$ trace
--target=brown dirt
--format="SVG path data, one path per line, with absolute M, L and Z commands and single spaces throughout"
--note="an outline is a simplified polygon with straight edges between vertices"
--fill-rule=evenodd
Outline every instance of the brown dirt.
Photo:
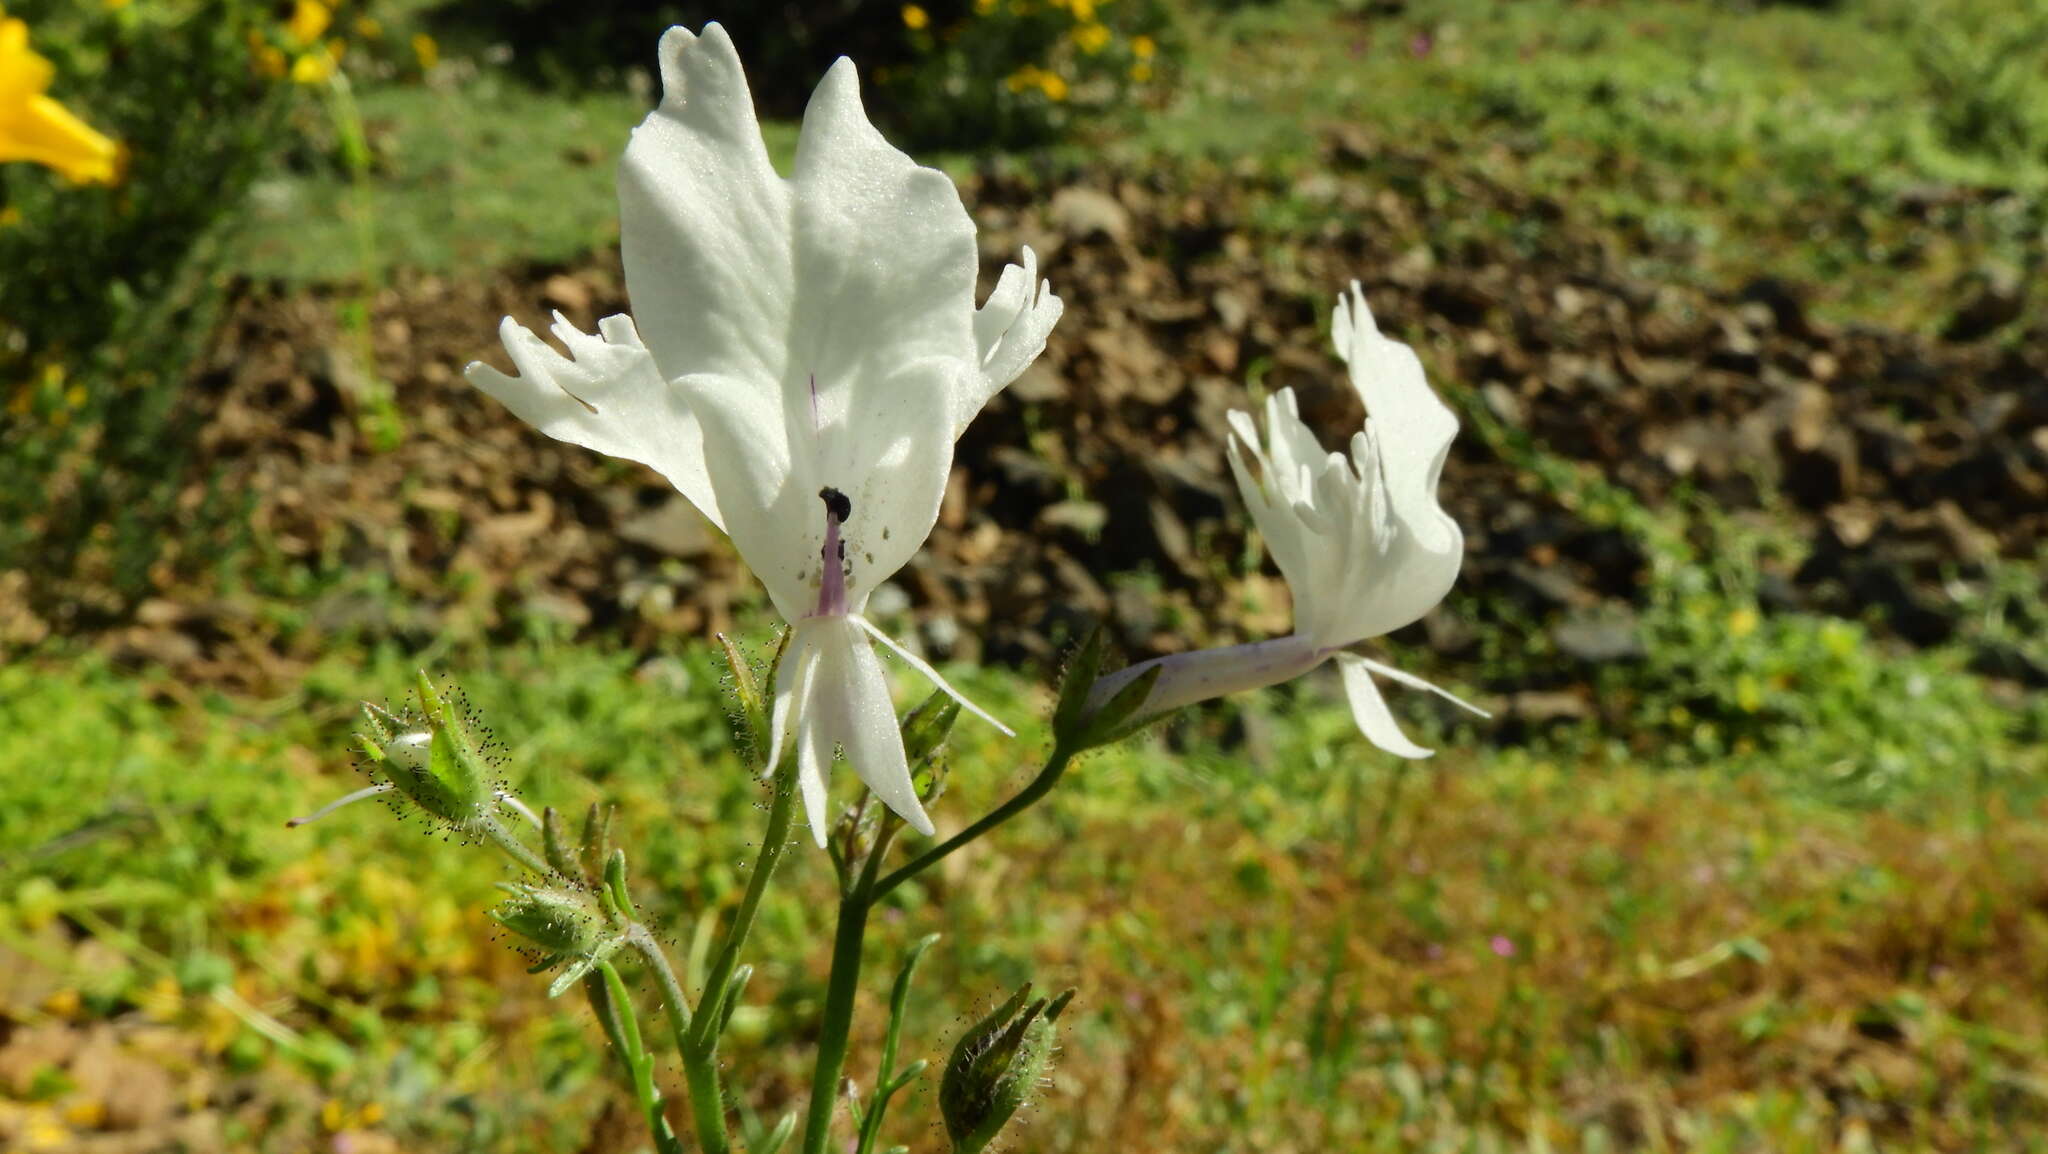
M 1799 286 L 1766 281 L 1712 293 L 1632 275 L 1654 251 L 1652 241 L 1579 231 L 1555 207 L 1476 184 L 1435 205 L 1405 160 L 1377 156 L 1368 179 L 1362 145 L 1336 139 L 1327 172 L 1283 189 L 1252 179 L 1082 177 L 1054 191 L 994 175 L 968 182 L 991 275 L 1023 242 L 1035 246 L 1069 310 L 1044 359 L 970 427 L 932 544 L 896 578 L 921 619 L 924 645 L 939 655 L 1041 663 L 1082 623 L 1113 620 L 1127 649 L 1144 654 L 1287 627 L 1285 589 L 1268 577 L 1239 578 L 1247 527 L 1223 463 L 1224 414 L 1249 402 L 1244 380 L 1298 390 L 1306 417 L 1332 441 L 1363 414 L 1323 336 L 1331 297 L 1358 276 L 1384 328 L 1412 339 L 1450 397 L 1658 506 L 1695 493 L 1731 510 L 1773 508 L 1811 543 L 1805 564 L 1766 575 L 1768 606 L 1880 617 L 1899 638 L 1925 645 L 1954 637 L 1961 612 L 1940 584 L 1946 576 L 2036 555 L 2048 524 L 2048 321 L 2018 335 L 1995 299 L 1943 339 L 1820 323 L 1804 310 Z M 411 277 L 376 294 L 368 335 L 377 373 L 389 381 L 405 434 L 388 452 L 370 446 L 376 391 L 336 299 L 246 286 L 191 394 L 204 430 L 186 502 L 247 501 L 241 532 L 168 541 L 157 569 L 160 594 L 117 620 L 112 645 L 216 681 L 267 680 L 351 630 L 425 638 L 450 629 L 495 631 L 533 613 L 640 645 L 720 628 L 757 595 L 729 548 L 653 475 L 538 436 L 460 380 L 468 359 L 497 358 L 495 319 L 507 312 L 535 325 L 554 307 L 583 327 L 627 305 L 615 255 L 570 268 L 530 268 L 480 281 Z M 1444 501 L 1468 532 L 1465 584 L 1550 622 L 1639 597 L 1645 558 L 1625 533 L 1591 524 L 1504 459 L 1467 424 L 1444 476 Z M 316 599 L 290 629 L 266 619 L 207 567 L 240 544 L 257 556 L 388 580 L 403 610 L 358 580 Z M 1486 212 L 1526 222 L 1517 239 L 1429 243 L 1445 220 Z M 1325 223 L 1308 235 L 1262 231 L 1256 213 L 1280 198 L 1310 204 Z M 1471 636 L 1442 613 L 1414 636 L 1455 655 Z M 56 629 L 80 627 L 64 594 L 29 597 Z

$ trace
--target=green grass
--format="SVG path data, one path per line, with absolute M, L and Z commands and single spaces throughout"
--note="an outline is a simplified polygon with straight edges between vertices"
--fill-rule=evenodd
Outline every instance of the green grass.
M 1328 168 L 1322 147 L 1332 129 L 1346 129 L 1391 159 L 1427 158 L 1442 187 L 1446 226 L 1477 208 L 1458 195 L 1460 180 L 1557 200 L 1571 219 L 1693 253 L 1643 270 L 1720 285 L 1769 274 L 1810 283 L 1824 314 L 1913 328 L 1942 320 L 1955 277 L 1987 260 L 2025 268 L 2048 181 L 2047 9 L 2024 3 L 1999 12 L 1962 4 L 1912 6 L 1881 0 L 1850 0 L 1825 8 L 1788 4 L 1422 0 L 1392 19 L 1351 18 L 1315 2 L 1249 6 L 1193 35 L 1188 89 L 1163 112 L 1143 116 L 1115 152 L 1137 164 L 1158 156 L 1203 156 L 1290 171 Z M 1963 208 L 1929 222 L 1899 207 L 1900 194 L 1930 188 L 1962 191 Z M 2009 125 L 2006 135 L 1983 139 L 1964 129 L 1988 100 Z M 1970 198 L 1972 188 L 2018 193 L 1993 212 Z
M 320 144 L 336 137 L 333 108 L 326 102 L 301 110 L 310 124 L 310 149 L 295 167 L 260 183 L 255 193 L 236 267 L 247 275 L 295 283 L 350 283 L 363 277 L 382 278 L 397 269 L 483 277 L 524 263 L 566 263 L 618 242 L 615 168 L 631 129 L 645 116 L 649 105 L 630 94 L 537 92 L 489 70 L 458 85 L 382 84 L 361 93 L 357 109 L 373 160 L 368 183 L 359 189 Z M 794 126 L 771 123 L 766 134 L 779 163 L 794 152 Z
M 1825 316 L 1927 328 L 1945 320 L 1957 279 L 1987 264 L 2029 268 L 2048 181 L 2048 82 L 2042 82 L 2038 3 L 1992 13 L 1959 2 L 1931 8 L 1881 0 L 1848 0 L 1831 8 L 1633 0 L 1598 5 L 1552 0 L 1423 0 L 1391 18 L 1345 14 L 1341 5 L 1295 0 L 1219 12 L 1191 3 L 1180 20 L 1188 50 L 1182 87 L 1162 108 L 1142 108 L 1049 153 L 1058 165 L 1106 157 L 1128 168 L 1243 166 L 1292 175 L 1329 168 L 1324 147 L 1333 129 L 1355 132 L 1373 154 L 1363 179 L 1399 179 L 1392 165 L 1421 163 L 1446 217 L 1432 224 L 1512 237 L 1517 219 L 1471 220 L 1470 184 L 1558 201 L 1569 220 L 1610 231 L 1655 258 L 1639 271 L 1724 285 L 1767 274 L 1810 284 Z M 396 267 L 476 275 L 520 261 L 565 261 L 616 239 L 613 163 L 644 105 L 628 95 L 538 93 L 487 67 L 471 79 L 435 87 L 373 87 L 361 100 L 378 164 L 368 192 L 375 237 L 366 259 L 353 229 L 359 206 L 332 164 L 278 179 L 263 188 L 244 270 L 291 281 L 332 281 Z M 1284 234 L 1312 233 L 1323 214 L 1311 204 L 1290 214 L 1286 194 L 1260 218 Z M 1901 207 L 1900 196 L 1933 188 L 1961 194 L 1930 217 Z M 771 144 L 784 156 L 794 144 L 789 125 L 770 125 Z M 925 157 L 959 171 L 986 158 Z
M 2048 854 L 2030 795 L 1994 778 L 1979 795 L 1920 778 L 1879 810 L 1846 810 L 1805 785 L 1797 752 L 1674 773 L 1608 760 L 1497 750 L 1455 733 L 1440 760 L 1401 769 L 1366 747 L 1324 685 L 1215 711 L 1083 763 L 1049 804 L 907 893 L 875 935 L 862 1029 L 871 1044 L 889 958 L 925 931 L 947 934 L 921 977 L 910 1054 L 937 1055 L 966 1016 L 1023 978 L 1083 990 L 1052 1088 L 1030 1124 L 1030 1149 L 1097 1149 L 1149 1138 L 1162 1149 L 1388 1149 L 1551 1140 L 1576 1149 L 1653 1124 L 1701 1149 L 1850 1149 L 1855 1113 L 1895 1119 L 1882 1133 L 1943 1148 L 1967 1133 L 2018 1139 L 2048 1108 L 2008 1089 L 2048 1073 L 2048 1033 L 2030 989 L 2048 970 L 2048 941 L 2032 910 Z M 261 1073 L 256 1099 L 219 1110 L 254 1149 L 297 1149 L 324 1126 L 350 1126 L 430 1149 L 558 1150 L 617 1098 L 596 1034 L 568 1002 L 550 1006 L 481 916 L 505 871 L 483 850 L 445 843 L 369 804 L 295 831 L 281 823 L 357 785 L 346 749 L 356 698 L 398 692 L 411 672 L 401 653 L 332 657 L 272 699 L 229 699 L 87 659 L 0 667 L 0 889 L 6 1014 L 35 1027 L 150 1022 L 169 1069 Z M 469 699 L 508 746 L 507 781 L 534 804 L 617 803 L 638 893 L 694 974 L 713 914 L 735 897 L 762 794 L 729 753 L 716 665 L 698 649 L 648 667 L 598 649 L 537 644 L 457 654 Z M 760 924 L 756 976 L 727 1067 L 764 1112 L 794 1095 L 822 984 L 832 882 L 823 857 L 801 843 Z M 938 816 L 956 826 L 1023 782 L 1044 739 L 1030 724 L 1015 743 L 964 721 Z M 89 1092 L 54 1070 L 0 1096 L 0 1115 L 91 1118 Z M 984 670 L 965 682 L 1004 717 L 1033 722 L 1043 691 Z M 932 1118 L 928 1085 L 898 1119 L 906 1138 Z

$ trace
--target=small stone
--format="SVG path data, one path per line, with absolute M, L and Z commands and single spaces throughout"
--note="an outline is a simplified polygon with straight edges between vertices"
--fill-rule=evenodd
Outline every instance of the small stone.
M 620 538 L 670 556 L 685 558 L 701 557 L 711 551 L 713 539 L 708 522 L 685 498 L 671 497 L 655 508 L 629 517 L 618 526 L 617 533 Z
M 551 307 L 571 314 L 585 314 L 591 309 L 592 299 L 589 288 L 580 281 L 566 274 L 558 274 L 548 278 L 542 285 L 542 300 Z
M 1127 241 L 1130 230 L 1129 212 L 1114 198 L 1098 190 L 1081 186 L 1071 186 L 1055 192 L 1048 210 L 1051 223 L 1071 240 L 1085 240 L 1103 237 L 1119 243 Z
M 1043 528 L 1055 528 L 1069 530 L 1085 536 L 1093 536 L 1100 533 L 1106 524 L 1108 514 L 1104 505 L 1091 501 L 1076 499 L 1058 502 L 1039 512 L 1038 523 Z
M 1561 652 L 1579 660 L 1597 664 L 1639 660 L 1647 656 L 1647 649 L 1641 638 L 1636 620 L 1629 614 L 1610 612 L 1574 614 L 1551 628 L 1551 637 Z

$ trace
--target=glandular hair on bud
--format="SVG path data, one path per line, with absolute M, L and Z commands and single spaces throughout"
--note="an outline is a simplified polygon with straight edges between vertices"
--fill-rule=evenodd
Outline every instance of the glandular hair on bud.
M 1031 987 L 1028 982 L 993 1012 L 969 1029 L 960 1039 L 948 1061 L 940 1085 L 940 1107 L 955 1154 L 977 1154 L 988 1147 L 1014 1115 L 1025 1105 L 1045 1080 L 1056 1044 L 1055 1020 L 1071 998 L 1071 990 L 1054 999 L 1030 999 Z

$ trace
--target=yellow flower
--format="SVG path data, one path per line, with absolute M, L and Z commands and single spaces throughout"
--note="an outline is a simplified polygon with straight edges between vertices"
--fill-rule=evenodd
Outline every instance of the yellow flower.
M 997 8 L 998 0 L 975 0 L 975 12 L 979 15 L 987 15 L 993 12 Z
M 1153 72 L 1151 65 L 1142 61 L 1133 65 L 1130 71 L 1130 76 L 1133 81 L 1139 83 L 1147 82 L 1152 78 Z
M 358 36 L 366 40 L 380 40 L 384 31 L 382 23 L 374 17 L 368 16 L 361 16 L 354 23 L 354 28 Z
M 1727 629 L 1730 636 L 1737 639 L 1744 638 L 1755 632 L 1760 622 L 1760 616 L 1754 608 L 1744 606 L 1733 611 L 1728 618 Z
M 1065 101 L 1069 93 L 1067 82 L 1057 74 L 1049 72 L 1041 72 L 1038 78 L 1039 87 L 1049 99 L 1055 102 Z
M 1092 22 L 1095 18 L 1095 0 L 1068 0 L 1074 17 L 1077 22 Z
M 429 71 L 435 68 L 440 59 L 438 43 L 431 36 L 421 33 L 412 37 L 411 46 L 422 70 Z
M 8 205 L 0 208 L 0 230 L 18 226 L 23 219 L 18 206 Z
M 332 17 L 330 9 L 318 0 L 296 0 L 293 12 L 286 26 L 287 35 L 295 43 L 302 46 L 309 45 L 317 41 L 330 25 Z
M 1140 35 L 1132 39 L 1131 50 L 1134 56 L 1141 60 L 1148 60 L 1156 54 L 1157 48 L 1156 42 L 1150 36 Z
M 930 21 L 929 16 L 925 9 L 915 4 L 905 4 L 901 10 L 901 18 L 904 25 L 913 31 L 922 30 L 928 27 Z
M 318 50 L 301 55 L 292 62 L 290 76 L 293 83 L 308 86 L 324 83 L 335 74 L 337 62 L 333 53 L 324 46 Z
M 46 59 L 28 48 L 28 27 L 20 20 L 0 17 L 0 162 L 20 160 L 42 164 L 77 182 L 114 183 L 117 172 L 118 149 L 114 142 L 92 129 L 45 93 L 55 71 Z
M 1111 41 L 1112 35 L 1107 27 L 1100 23 L 1087 23 L 1081 25 L 1073 32 L 1072 37 L 1077 46 L 1086 54 L 1092 55 L 1097 53 Z

